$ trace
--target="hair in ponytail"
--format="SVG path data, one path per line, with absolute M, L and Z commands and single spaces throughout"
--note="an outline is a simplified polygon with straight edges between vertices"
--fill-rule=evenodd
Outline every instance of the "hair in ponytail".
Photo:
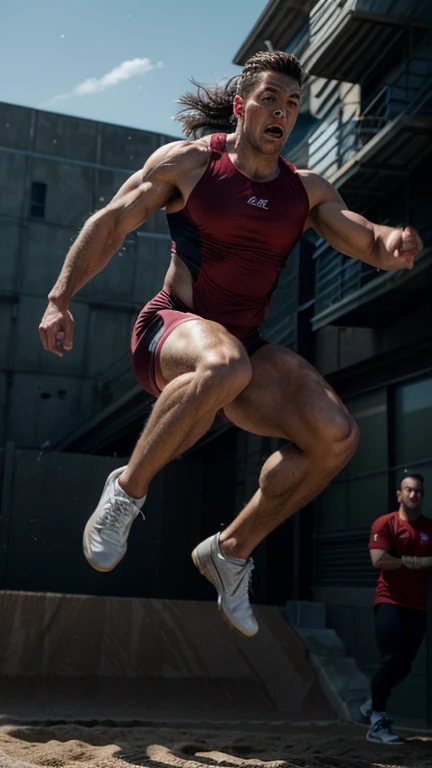
M 209 87 L 192 80 L 193 85 L 197 88 L 196 93 L 186 92 L 178 101 L 183 107 L 174 118 L 182 123 L 182 131 L 185 136 L 195 138 L 208 132 L 221 132 L 228 133 L 234 131 L 237 122 L 233 112 L 233 103 L 236 93 L 246 99 L 254 89 L 264 72 L 270 71 L 291 76 L 302 85 L 304 77 L 304 72 L 300 63 L 296 57 L 290 54 L 278 51 L 261 51 L 249 58 L 245 64 L 241 74 L 213 87 Z

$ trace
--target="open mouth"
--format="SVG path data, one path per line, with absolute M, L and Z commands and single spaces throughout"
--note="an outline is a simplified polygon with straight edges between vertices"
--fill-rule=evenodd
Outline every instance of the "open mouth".
M 270 136 L 273 138 L 277 139 L 281 139 L 283 136 L 283 132 L 281 128 L 279 126 L 275 125 L 271 125 L 265 129 L 265 134 Z

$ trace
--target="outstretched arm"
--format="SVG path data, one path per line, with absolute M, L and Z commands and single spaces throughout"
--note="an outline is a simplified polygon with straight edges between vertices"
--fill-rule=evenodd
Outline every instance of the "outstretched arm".
M 177 184 L 192 161 L 188 154 L 189 142 L 177 142 L 160 148 L 152 155 L 142 169 L 129 178 L 106 207 L 92 215 L 87 221 L 67 254 L 58 279 L 48 296 L 49 303 L 39 327 L 40 336 L 44 348 L 59 356 L 63 356 L 63 351 L 71 349 L 74 326 L 73 318 L 69 310 L 70 300 L 80 288 L 105 267 L 121 246 L 127 233 L 140 226 L 158 209 L 164 207 L 177 190 Z
M 421 251 L 423 246 L 420 237 L 414 229 L 408 226 L 404 228 L 399 227 L 395 228 L 372 223 L 362 216 L 349 210 L 335 188 L 316 173 L 302 172 L 302 177 L 310 202 L 310 211 L 306 225 L 311 227 L 332 246 L 343 254 L 356 258 L 383 270 L 408 269 L 413 268 L 415 256 Z

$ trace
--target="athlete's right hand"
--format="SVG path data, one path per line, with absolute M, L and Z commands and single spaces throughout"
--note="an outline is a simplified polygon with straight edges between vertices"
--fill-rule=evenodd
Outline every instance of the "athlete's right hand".
M 39 332 L 42 344 L 45 349 L 62 358 L 65 350 L 70 351 L 73 345 L 74 321 L 72 314 L 67 308 L 62 310 L 54 303 L 50 301 L 39 325 Z

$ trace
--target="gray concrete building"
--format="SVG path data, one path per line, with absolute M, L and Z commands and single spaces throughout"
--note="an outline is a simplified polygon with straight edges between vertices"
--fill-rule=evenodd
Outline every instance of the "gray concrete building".
M 36 448 L 71 429 L 84 418 L 88 419 L 108 397 L 104 388 L 104 374 L 116 379 L 116 364 L 127 368 L 130 333 L 135 316 L 144 303 L 160 288 L 169 257 L 170 241 L 164 214 L 159 212 L 136 232 L 130 234 L 107 268 L 80 291 L 72 303 L 76 326 L 73 351 L 61 359 L 44 352 L 38 337 L 38 324 L 46 306 L 47 294 L 57 277 L 69 246 L 87 217 L 111 198 L 128 176 L 141 167 L 149 155 L 159 146 L 171 140 L 169 136 L 1 103 L 0 108 L 0 313 L 2 331 L 0 345 L 0 446 L 11 440 L 20 447 Z

